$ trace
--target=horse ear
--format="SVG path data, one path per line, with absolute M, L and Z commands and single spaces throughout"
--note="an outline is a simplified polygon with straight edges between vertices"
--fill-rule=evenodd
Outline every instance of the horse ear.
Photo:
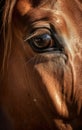
M 24 15 L 25 14 L 30 10 L 31 6 L 31 2 L 30 2 L 27 0 L 18 0 L 16 6 L 17 9 L 21 15 Z

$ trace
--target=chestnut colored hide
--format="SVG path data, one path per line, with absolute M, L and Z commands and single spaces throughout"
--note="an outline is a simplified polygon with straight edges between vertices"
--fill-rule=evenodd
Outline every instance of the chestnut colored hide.
M 80 0 L 2 0 L 0 3 L 1 10 L 0 31 L 0 130 L 61 130 L 82 130 L 82 1 Z

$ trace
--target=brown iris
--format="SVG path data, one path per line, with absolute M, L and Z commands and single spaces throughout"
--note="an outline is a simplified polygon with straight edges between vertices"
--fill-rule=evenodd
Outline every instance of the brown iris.
M 43 49 L 49 47 L 52 43 L 52 37 L 48 34 L 44 34 L 37 36 L 31 39 L 32 41 L 32 43 L 35 47 L 39 49 Z

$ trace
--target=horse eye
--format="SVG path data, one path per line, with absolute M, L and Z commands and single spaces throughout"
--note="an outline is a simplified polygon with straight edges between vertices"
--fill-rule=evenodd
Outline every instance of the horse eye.
M 32 44 L 32 46 L 36 47 L 38 49 L 44 49 L 50 46 L 52 42 L 52 37 L 48 34 L 44 34 L 37 36 L 30 39 Z

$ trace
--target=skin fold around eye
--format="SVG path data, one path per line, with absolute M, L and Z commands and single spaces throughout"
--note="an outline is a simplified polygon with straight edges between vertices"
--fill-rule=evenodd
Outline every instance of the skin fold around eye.
M 54 51 L 57 52 L 63 52 L 63 47 L 60 41 L 62 40 L 59 40 L 60 38 L 56 32 L 55 29 L 50 28 L 46 27 L 36 27 L 38 28 L 34 28 L 31 32 L 30 35 L 26 35 L 26 39 L 25 37 L 24 42 L 28 43 L 29 46 L 30 44 L 30 46 L 34 52 L 38 52 L 41 53 Z
M 45 49 L 51 46 L 53 42 L 53 40 L 51 34 L 50 29 L 46 27 L 42 27 L 38 28 L 34 28 L 31 32 L 29 36 L 28 34 L 24 40 L 24 42 L 28 43 L 28 45 L 29 43 L 31 47 L 35 50 L 38 49 L 36 50 L 41 49 Z
M 29 33 L 29 34 L 26 33 L 24 37 L 24 41 L 26 41 L 34 37 L 36 37 L 40 35 L 47 34 L 51 35 L 50 28 L 44 27 L 35 27 L 37 28 L 33 28 Z

